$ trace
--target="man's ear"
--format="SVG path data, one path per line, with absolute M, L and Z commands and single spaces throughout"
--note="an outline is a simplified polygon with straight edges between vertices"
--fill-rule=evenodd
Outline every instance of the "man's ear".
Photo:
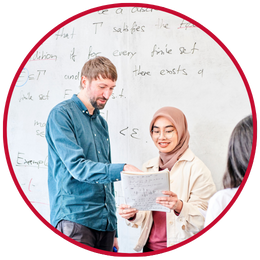
M 86 78 L 88 77 L 82 76 L 81 79 L 81 84 L 83 88 L 86 88 L 88 86 L 89 82 L 90 81 Z

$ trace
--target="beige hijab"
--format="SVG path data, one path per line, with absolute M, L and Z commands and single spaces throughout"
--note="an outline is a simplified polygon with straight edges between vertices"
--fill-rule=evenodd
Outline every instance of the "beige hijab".
M 188 131 L 188 127 L 186 118 L 182 111 L 176 108 L 172 107 L 164 107 L 160 109 L 154 114 L 154 115 L 152 120 L 150 124 L 150 133 L 152 136 L 152 131 L 154 123 L 157 118 L 161 116 L 166 118 L 173 123 L 177 131 L 178 137 L 178 142 L 176 146 L 171 152 L 167 153 L 159 152 L 160 155 L 159 166 L 162 170 L 167 168 L 170 170 L 185 151 L 188 149 L 189 145 L 189 140 L 190 136 Z

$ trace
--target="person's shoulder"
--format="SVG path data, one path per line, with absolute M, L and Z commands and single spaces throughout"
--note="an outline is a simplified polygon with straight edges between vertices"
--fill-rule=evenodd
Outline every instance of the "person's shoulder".
M 62 101 L 55 106 L 54 106 L 52 110 L 61 110 L 65 109 L 70 106 L 74 104 L 73 100 L 71 99 L 66 100 Z
M 239 188 L 226 188 L 228 189 L 223 189 L 218 191 L 212 196 L 211 201 L 219 202 L 221 204 L 228 204 L 234 196 L 238 189 Z
M 200 167 L 202 166 L 207 168 L 206 164 L 202 161 L 202 159 L 198 157 L 198 156 L 193 153 L 194 159 L 193 157 L 192 163 L 197 166 Z
M 47 123 L 48 125 L 49 123 L 49 122 L 54 120 L 55 121 L 59 121 L 63 119 L 61 118 L 70 118 L 71 116 L 70 114 L 73 109 L 74 105 L 73 103 L 75 103 L 70 99 L 66 100 L 65 100 L 59 103 L 52 108 L 48 116 Z
M 190 169 L 190 173 L 193 173 L 194 177 L 203 176 L 211 176 L 211 172 L 204 162 L 197 156 L 194 154 L 190 148 L 188 148 L 180 159 L 180 161 L 182 161 L 187 165 L 186 168 L 189 169 Z
M 70 99 L 62 101 L 61 102 L 57 104 L 51 109 L 50 114 L 54 114 L 58 112 L 58 113 L 60 112 L 67 111 L 69 107 L 73 106 L 73 104 L 74 102 Z
M 142 169 L 145 170 L 150 169 L 148 168 L 158 167 L 159 165 L 159 157 L 157 157 L 159 156 L 155 157 L 149 160 L 144 163 Z

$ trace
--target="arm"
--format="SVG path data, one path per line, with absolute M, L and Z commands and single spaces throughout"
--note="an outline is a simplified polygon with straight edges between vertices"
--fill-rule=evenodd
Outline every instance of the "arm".
M 188 201 L 183 201 L 182 209 L 178 217 L 182 223 L 182 228 L 189 232 L 197 232 L 203 229 L 205 220 L 203 214 L 202 216 L 201 210 L 207 210 L 209 200 L 213 195 L 216 191 L 215 185 L 212 179 L 210 171 L 204 165 L 198 164 L 200 165 L 195 165 L 189 170 L 191 171 L 190 175 L 190 179 L 189 186 L 190 184 L 189 193 L 189 197 Z
M 77 142 L 75 135 L 74 127 L 70 118 L 66 111 L 62 110 L 53 110 L 50 115 L 46 127 L 46 138 L 51 149 L 57 154 L 64 165 L 73 177 L 79 181 L 87 182 L 93 184 L 97 183 L 103 184 L 115 181 L 120 180 L 120 172 L 123 170 L 124 164 L 113 164 L 96 162 L 86 159 L 82 148 Z

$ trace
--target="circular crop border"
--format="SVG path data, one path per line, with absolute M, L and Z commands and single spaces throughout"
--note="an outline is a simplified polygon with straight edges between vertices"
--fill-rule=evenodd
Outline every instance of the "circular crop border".
M 100 6 L 80 13 L 64 21 L 50 31 L 39 41 L 27 55 L 17 71 L 13 80 L 6 100 L 3 122 L 3 139 L 6 158 L 9 169 L 14 182 L 20 194 L 28 206 L 41 221 L 54 232 L 68 241 L 82 248 L 98 253 L 113 256 L 121 256 L 132 257 L 130 256 L 138 257 L 158 254 L 173 250 L 191 242 L 205 233 L 219 221 L 227 212 L 232 206 L 240 194 L 249 176 L 252 166 L 255 154 L 257 138 L 257 123 L 255 106 L 252 94 L 246 78 L 241 68 L 235 58 L 223 43 L 211 32 L 203 26 L 194 20 L 178 12 L 162 7 L 148 4 L 132 3 L 118 3 L 120 4 L 115 4 Z M 7 140 L 7 125 L 8 113 L 11 97 L 15 86 L 21 86 L 25 84 L 25 82 L 17 83 L 19 76 L 24 69 L 25 65 L 34 52 L 38 49 L 39 46 L 55 32 L 67 24 L 79 18 L 88 14 L 106 9 L 115 8 L 121 8 L 124 7 L 131 7 L 150 8 L 162 11 L 179 17 L 195 25 L 206 33 L 222 48 L 232 61 L 239 73 L 244 83 L 250 102 L 253 119 L 253 132 L 254 132 L 251 156 L 247 170 L 243 180 L 238 190 L 232 200 L 219 216 L 211 223 L 195 235 L 173 246 L 163 249 L 146 253 L 114 253 L 96 249 L 82 244 L 64 235 L 55 228 L 39 214 L 25 195 L 17 179 L 11 163 Z

